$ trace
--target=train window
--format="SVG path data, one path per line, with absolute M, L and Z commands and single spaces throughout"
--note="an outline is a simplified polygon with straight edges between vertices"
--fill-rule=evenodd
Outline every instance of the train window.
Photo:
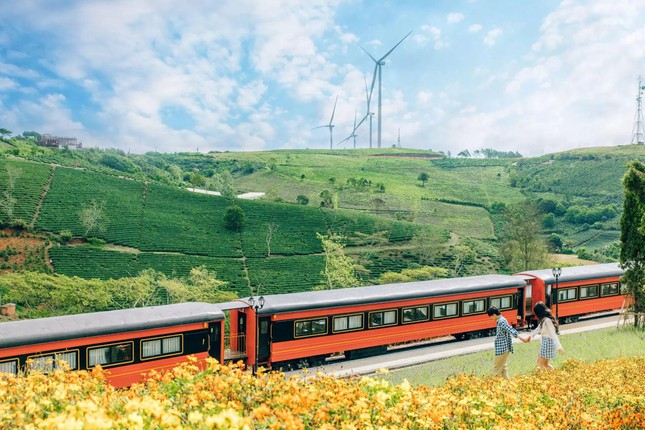
M 120 343 L 88 348 L 88 358 L 87 362 L 88 368 L 98 365 L 108 365 L 124 363 L 133 361 L 133 357 L 132 353 L 133 349 L 133 342 Z
M 619 293 L 619 284 L 617 283 L 609 283 L 607 284 L 602 284 L 601 289 L 601 295 L 604 296 L 618 295 Z
M 16 359 L 0 362 L 0 373 L 7 373 L 15 375 L 17 375 L 18 371 L 18 360 Z
M 420 306 L 422 307 L 406 308 L 403 309 L 403 323 L 408 323 L 422 321 L 427 321 L 429 318 L 429 311 L 428 306 Z
M 146 340 L 141 341 L 141 358 L 146 359 L 160 356 L 171 355 L 176 355 L 182 352 L 182 335 L 177 335 L 168 337 Z
M 29 370 L 39 371 L 45 373 L 50 372 L 56 369 L 78 370 L 78 351 L 67 351 L 63 352 L 58 352 L 44 355 L 30 356 L 27 359 Z
M 583 299 L 589 298 L 598 297 L 599 291 L 598 285 L 590 285 L 588 286 L 581 286 L 580 289 L 580 298 Z
M 433 316 L 435 319 L 442 318 L 446 318 L 456 316 L 458 315 L 458 305 L 455 301 L 455 303 L 437 304 L 433 305 Z
M 350 315 L 334 317 L 333 320 L 333 331 L 336 332 L 356 330 L 363 328 L 363 314 L 358 314 L 356 315 Z
M 466 300 L 462 302 L 463 311 L 463 315 L 466 315 L 482 313 L 485 311 L 485 299 L 479 299 L 477 300 Z
M 322 318 L 320 319 L 316 319 L 300 321 L 295 321 L 295 337 L 315 336 L 316 335 L 327 334 L 327 318 Z
M 369 317 L 369 327 L 378 327 L 394 325 L 397 323 L 397 310 L 388 310 L 386 311 L 374 312 L 370 312 Z
M 568 288 L 564 289 L 559 289 L 557 290 L 558 294 L 558 303 L 563 302 L 569 301 L 576 300 L 577 296 L 577 288 Z
M 490 306 L 492 306 L 496 307 L 500 310 L 507 309 L 511 309 L 512 307 L 512 297 L 510 296 L 505 296 L 501 297 L 495 297 L 490 299 Z

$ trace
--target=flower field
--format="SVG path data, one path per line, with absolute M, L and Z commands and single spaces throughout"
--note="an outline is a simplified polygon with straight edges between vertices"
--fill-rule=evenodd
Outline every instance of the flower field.
M 26 377 L 1 376 L 0 381 L 0 427 L 5 428 L 112 428 L 145 429 L 163 428 L 222 429 L 365 429 L 375 428 L 446 429 L 504 428 L 515 429 L 541 428 L 598 429 L 614 428 L 627 429 L 645 428 L 645 357 L 601 361 L 592 365 L 568 360 L 556 372 L 526 374 L 507 380 L 461 376 L 452 378 L 442 387 L 412 387 L 408 384 L 392 385 L 379 377 L 339 379 L 318 374 L 313 378 L 287 378 L 283 374 L 259 372 L 257 377 L 235 365 L 224 366 L 212 361 L 206 370 L 198 371 L 194 363 L 187 363 L 169 373 L 153 375 L 147 382 L 118 392 L 107 385 L 100 370 L 93 372 L 59 372 L 48 375 L 33 373 Z

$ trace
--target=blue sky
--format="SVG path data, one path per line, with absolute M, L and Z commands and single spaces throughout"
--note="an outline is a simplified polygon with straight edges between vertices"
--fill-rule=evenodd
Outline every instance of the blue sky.
M 370 87 L 376 64 L 360 47 L 379 59 L 408 33 L 413 32 L 387 58 L 382 68 L 382 147 L 394 146 L 400 138 L 401 147 L 440 150 L 453 153 L 488 148 L 531 156 L 581 147 L 630 144 L 636 111 L 637 77 L 645 72 L 645 2 L 637 0 L 404 0 L 382 1 L 333 0 L 0 0 L 0 126 L 18 134 L 29 130 L 81 139 L 86 147 L 117 148 L 134 153 L 196 151 L 247 151 L 277 149 L 330 148 L 329 128 L 313 128 L 328 124 L 337 97 L 333 131 L 333 148 L 353 148 L 351 134 L 355 120 L 367 115 L 365 81 Z M 373 148 L 377 146 L 378 79 L 371 98 Z M 356 148 L 369 148 L 369 120 L 357 129 Z

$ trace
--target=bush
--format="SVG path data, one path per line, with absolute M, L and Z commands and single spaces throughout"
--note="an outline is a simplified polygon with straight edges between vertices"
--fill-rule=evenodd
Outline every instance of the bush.
M 73 235 L 71 231 L 69 230 L 62 230 L 59 234 L 59 239 L 62 244 L 66 244 L 72 239 Z
M 240 206 L 234 205 L 227 208 L 224 216 L 224 220 L 225 226 L 228 230 L 235 231 L 240 231 L 245 224 L 245 216 L 244 212 Z

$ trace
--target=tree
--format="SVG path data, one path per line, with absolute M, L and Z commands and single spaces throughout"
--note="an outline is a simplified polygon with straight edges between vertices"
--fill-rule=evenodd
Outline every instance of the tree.
M 266 236 L 267 252 L 267 257 L 271 257 L 271 242 L 274 232 L 279 228 L 278 224 L 272 223 L 268 223 L 266 224 L 267 230 Z
M 296 202 L 302 205 L 308 205 L 309 203 L 309 199 L 307 196 L 303 195 L 298 195 L 296 198 Z
M 0 135 L 4 140 L 5 136 L 9 136 L 13 133 L 12 132 L 4 128 L 0 128 Z
M 246 222 L 245 218 L 245 214 L 242 208 L 236 205 L 228 207 L 225 212 L 224 219 L 225 226 L 228 230 L 235 231 L 240 231 Z
M 411 245 L 415 248 L 419 263 L 425 265 L 432 262 L 440 253 L 443 246 L 437 238 L 432 235 L 428 229 L 422 229 L 420 232 L 414 235 L 411 241 Z
M 90 232 L 94 230 L 101 232 L 105 231 L 107 218 L 104 212 L 105 201 L 99 202 L 93 199 L 92 198 L 90 204 L 80 210 L 80 222 L 84 229 L 84 236 L 87 237 Z
M 316 233 L 317 238 L 321 240 L 323 249 L 325 256 L 325 267 L 321 273 L 325 278 L 326 282 L 326 287 L 329 289 L 354 287 L 360 285 L 360 283 L 356 275 L 357 270 L 363 269 L 362 266 L 356 264 L 352 258 L 345 255 L 344 250 L 344 245 L 341 243 L 342 237 L 334 234 L 327 236 Z
M 453 269 L 455 276 L 462 276 L 463 272 L 466 267 L 468 262 L 473 262 L 476 257 L 476 251 L 467 244 L 461 244 L 456 246 L 453 250 Z
M 625 198 L 623 206 L 623 211 L 620 222 L 621 234 L 620 264 L 625 269 L 625 273 L 621 280 L 626 285 L 627 291 L 632 297 L 635 316 L 634 322 L 635 326 L 645 325 L 645 164 L 639 161 L 631 161 L 628 165 L 628 169 L 622 180 L 624 188 Z
M 320 204 L 321 207 L 332 208 L 334 207 L 333 200 L 333 196 L 331 192 L 327 190 L 323 190 L 320 194 L 320 196 L 322 200 Z
M 205 183 L 205 177 L 201 174 L 198 172 L 192 172 L 190 176 L 189 181 L 193 188 L 195 189 L 204 185 Z
M 422 187 L 425 187 L 425 182 L 428 181 L 429 177 L 429 176 L 426 172 L 421 172 L 423 173 L 420 173 L 417 179 L 421 181 L 422 183 Z
M 515 272 L 551 266 L 551 263 L 546 246 L 540 235 L 541 231 L 541 217 L 539 212 L 535 206 L 528 204 L 507 207 L 503 213 L 506 226 L 504 235 L 500 249 L 502 255 L 505 259 L 507 268 L 511 271 Z

